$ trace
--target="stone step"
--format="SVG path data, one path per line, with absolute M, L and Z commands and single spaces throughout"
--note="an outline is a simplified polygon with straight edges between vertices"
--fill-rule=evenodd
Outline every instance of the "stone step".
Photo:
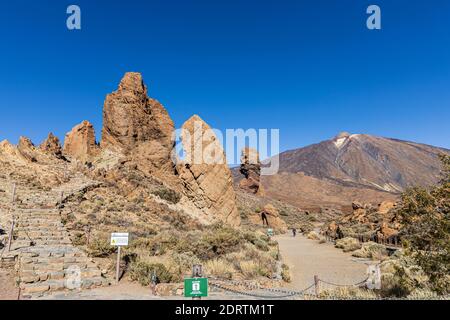
M 30 283 L 28 284 L 24 283 L 20 284 L 23 291 L 23 295 L 26 296 L 36 294 L 42 294 L 46 293 L 50 291 L 58 291 L 62 290 L 67 289 L 71 290 L 79 288 L 88 289 L 96 287 L 109 285 L 110 283 L 107 279 L 100 277 L 93 277 L 91 278 L 83 278 L 80 282 L 68 280 L 67 279 L 53 280 L 52 279 L 41 282 L 35 283 Z

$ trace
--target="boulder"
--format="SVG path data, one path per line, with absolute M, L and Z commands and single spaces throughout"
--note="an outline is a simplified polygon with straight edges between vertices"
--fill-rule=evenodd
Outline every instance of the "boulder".
M 360 209 L 364 209 L 364 205 L 359 202 L 355 201 L 353 202 L 352 203 L 352 207 L 354 211 Z
M 252 148 L 243 148 L 241 156 L 241 162 L 240 173 L 245 177 L 239 182 L 239 187 L 244 190 L 262 196 L 263 192 L 262 185 L 260 181 L 261 169 L 261 165 L 259 157 L 258 151 Z
M 381 225 L 380 229 L 378 232 L 378 237 L 381 239 L 388 239 L 392 237 L 398 236 L 399 232 L 398 230 L 394 229 L 389 227 L 388 223 L 384 222 Z
M 125 153 L 127 153 L 139 146 L 135 154 L 135 158 L 148 158 L 151 162 L 162 163 L 169 161 L 174 144 L 173 140 L 174 125 L 172 120 L 163 106 L 157 101 L 148 97 L 147 90 L 140 73 L 130 72 L 125 74 L 119 85 L 118 90 L 108 95 L 104 103 L 103 114 L 103 127 L 101 144 L 102 148 L 107 148 Z
M 280 217 L 279 212 L 273 205 L 269 203 L 269 204 L 265 205 L 263 209 L 263 212 L 265 212 L 269 223 L 269 227 L 270 227 L 278 231 L 285 232 L 287 231 L 287 226 L 285 222 Z
M 334 238 L 338 237 L 337 236 L 338 225 L 337 224 L 335 221 L 332 221 L 326 228 L 324 233 L 328 236 Z
M 91 123 L 87 121 L 83 121 L 82 123 L 74 127 L 70 132 L 66 134 L 63 152 L 70 157 L 74 158 L 82 162 L 88 162 L 99 153 L 99 148 L 96 143 L 94 127 Z
M 202 210 L 211 222 L 219 220 L 234 226 L 238 226 L 241 222 L 236 203 L 236 195 L 234 190 L 231 172 L 226 162 L 226 158 L 222 147 L 214 133 L 208 125 L 198 116 L 196 114 L 183 124 L 181 137 L 185 155 L 183 160 L 178 159 L 176 169 L 183 186 L 183 192 L 197 208 Z
M 315 231 L 312 231 L 308 233 L 307 238 L 311 240 L 320 240 L 321 238 L 319 234 Z
M 379 204 L 378 209 L 379 214 L 386 215 L 391 210 L 395 207 L 395 202 L 389 201 L 383 201 L 383 202 Z

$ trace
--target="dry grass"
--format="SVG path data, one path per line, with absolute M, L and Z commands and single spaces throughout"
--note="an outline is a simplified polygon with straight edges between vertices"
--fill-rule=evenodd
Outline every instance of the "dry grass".
M 229 262 L 224 259 L 220 258 L 216 259 L 210 260 L 205 263 L 205 271 L 207 275 L 212 275 L 223 278 L 231 279 L 236 271 Z

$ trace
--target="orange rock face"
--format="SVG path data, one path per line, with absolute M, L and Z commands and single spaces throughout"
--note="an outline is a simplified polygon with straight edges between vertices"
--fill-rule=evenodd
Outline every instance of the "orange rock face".
M 286 232 L 287 230 L 287 226 L 285 222 L 281 219 L 278 210 L 271 204 L 266 204 L 268 205 L 264 206 L 263 211 L 264 212 L 266 213 L 269 224 L 270 227 L 280 231 L 282 232 Z
M 40 150 L 44 153 L 50 155 L 52 155 L 58 158 L 62 158 L 62 150 L 60 142 L 58 138 L 51 133 L 50 132 L 47 138 L 39 147 Z
M 74 127 L 70 132 L 66 134 L 63 152 L 70 157 L 74 158 L 83 162 L 87 162 L 91 160 L 94 156 L 98 154 L 99 149 L 96 143 L 95 137 L 95 133 L 93 125 L 87 121 L 83 121 L 82 123 Z
M 24 136 L 20 137 L 19 142 L 17 146 L 17 149 L 20 155 L 28 161 L 33 162 L 37 162 L 38 160 L 38 156 L 36 151 L 37 151 L 34 145 L 29 138 L 23 137 Z
M 379 213 L 383 215 L 387 214 L 389 211 L 395 207 L 395 202 L 389 201 L 385 201 L 381 203 L 380 204 L 378 210 Z
M 119 85 L 118 90 L 108 95 L 105 100 L 103 112 L 103 127 L 101 144 L 102 148 L 109 148 L 126 153 L 144 143 L 149 144 L 141 149 L 141 154 L 145 151 L 152 153 L 154 157 L 168 160 L 173 147 L 173 139 L 174 125 L 172 120 L 163 106 L 157 101 L 148 97 L 147 92 L 147 88 L 144 84 L 141 74 L 131 72 L 125 74 Z
M 185 152 L 185 159 L 177 164 L 177 171 L 184 187 L 184 192 L 189 199 L 194 203 L 196 207 L 204 211 L 210 216 L 212 221 L 217 220 L 223 221 L 231 225 L 236 226 L 240 225 L 241 221 L 240 217 L 236 204 L 236 196 L 233 187 L 231 172 L 226 162 L 226 158 L 222 147 L 210 127 L 199 117 L 195 115 L 185 122 L 183 126 L 182 141 Z

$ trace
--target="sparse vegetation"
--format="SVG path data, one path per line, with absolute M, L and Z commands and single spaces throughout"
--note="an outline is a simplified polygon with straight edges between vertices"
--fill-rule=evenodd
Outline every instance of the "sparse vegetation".
M 107 257 L 115 252 L 115 248 L 114 247 L 110 245 L 110 240 L 105 237 L 96 237 L 90 241 L 90 243 L 88 247 L 88 252 L 90 256 L 95 257 Z
M 443 177 L 439 185 L 429 190 L 417 187 L 407 190 L 402 196 L 401 206 L 399 212 L 404 224 L 402 232 L 402 240 L 405 246 L 407 255 L 412 258 L 428 277 L 433 290 L 440 294 L 448 294 L 450 291 L 450 155 L 442 155 Z
M 152 275 L 155 274 L 157 278 L 158 283 L 170 283 L 173 278 L 172 274 L 168 271 L 164 264 L 158 263 L 149 263 L 142 261 L 133 261 L 130 266 L 130 278 L 135 281 L 139 282 L 143 286 L 147 286 L 151 283 Z
M 152 194 L 153 194 L 164 200 L 174 204 L 177 204 L 181 199 L 181 195 L 175 191 L 167 188 L 161 188 L 157 190 L 152 192 Z

